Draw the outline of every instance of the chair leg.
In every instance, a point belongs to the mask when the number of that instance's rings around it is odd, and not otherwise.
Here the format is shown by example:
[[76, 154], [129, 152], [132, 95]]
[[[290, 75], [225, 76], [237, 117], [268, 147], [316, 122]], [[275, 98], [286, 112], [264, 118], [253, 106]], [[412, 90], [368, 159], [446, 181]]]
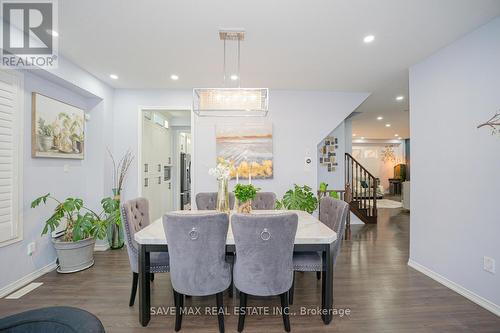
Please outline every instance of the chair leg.
[[230, 298], [234, 297], [233, 296], [233, 287], [234, 289], [233, 280], [233, 271], [231, 268], [231, 281], [228, 292]]
[[174, 294], [176, 311], [175, 326], [175, 330], [176, 332], [180, 330], [181, 329], [182, 319], [182, 312], [184, 300], [184, 295], [183, 295], [179, 293], [174, 290]]
[[223, 297], [223, 292], [221, 292], [216, 294], [216, 302], [218, 314], [218, 319], [219, 331], [220, 333], [224, 333], [224, 316]]
[[245, 293], [241, 292], [240, 293], [240, 307], [239, 311], [238, 328], [238, 332], [242, 332], [243, 331], [245, 318], [247, 303], [247, 296]]
[[289, 300], [290, 304], [293, 304], [294, 294], [295, 277], [295, 272], [294, 270], [293, 275], [292, 285], [289, 291]]
[[321, 278], [321, 271], [317, 271], [316, 274], [317, 280], [320, 280]]
[[137, 293], [138, 279], [138, 273], [133, 272], [133, 275], [131, 293], [129, 303], [129, 305], [130, 307], [134, 305], [136, 293]]
[[154, 281], [154, 273], [150, 273], [150, 281]]
[[280, 297], [281, 301], [282, 313], [284, 327], [286, 332], [290, 332], [290, 326], [289, 313], [288, 294], [286, 291], [285, 293], [281, 294]]

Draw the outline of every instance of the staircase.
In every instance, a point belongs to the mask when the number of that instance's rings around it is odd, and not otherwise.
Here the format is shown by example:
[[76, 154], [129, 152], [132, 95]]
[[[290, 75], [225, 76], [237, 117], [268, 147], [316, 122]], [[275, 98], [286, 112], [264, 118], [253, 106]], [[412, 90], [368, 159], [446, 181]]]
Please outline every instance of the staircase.
[[377, 180], [373, 175], [348, 153], [345, 153], [345, 159], [344, 163], [345, 167], [345, 192], [344, 199], [350, 206], [350, 210], [361, 220], [366, 223], [377, 223]]

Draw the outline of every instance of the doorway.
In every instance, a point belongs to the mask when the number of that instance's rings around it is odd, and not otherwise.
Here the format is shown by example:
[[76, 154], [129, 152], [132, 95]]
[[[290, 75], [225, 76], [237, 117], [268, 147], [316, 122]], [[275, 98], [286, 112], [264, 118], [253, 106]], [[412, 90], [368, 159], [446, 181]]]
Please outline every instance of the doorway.
[[182, 209], [190, 209], [191, 190], [191, 110], [170, 110], [158, 108], [145, 108], [140, 111], [141, 127], [139, 165], [141, 169], [139, 181], [140, 195], [149, 200], [150, 219], [153, 221], [160, 218], [167, 212]]

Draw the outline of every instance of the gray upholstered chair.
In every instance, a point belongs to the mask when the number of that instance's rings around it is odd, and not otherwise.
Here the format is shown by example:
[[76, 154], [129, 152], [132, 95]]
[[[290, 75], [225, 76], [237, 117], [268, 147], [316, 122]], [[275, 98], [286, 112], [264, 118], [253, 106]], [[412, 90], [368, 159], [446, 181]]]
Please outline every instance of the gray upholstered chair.
[[[126, 202], [121, 207], [121, 214], [126, 236], [126, 245], [131, 269], [133, 273], [132, 286], [129, 305], [133, 307], [137, 290], [138, 278], [138, 245], [134, 239], [134, 234], [150, 224], [149, 213], [149, 204], [147, 199], [143, 198], [137, 198]], [[150, 279], [154, 280], [154, 273], [169, 272], [169, 255], [165, 252], [153, 252], [150, 256]]]
[[[214, 210], [216, 209], [217, 199], [217, 192], [204, 192], [196, 194], [195, 198], [197, 209], [200, 210]], [[233, 209], [235, 202], [235, 198], [234, 193], [230, 192], [229, 195], [229, 209]]]
[[84, 310], [72, 307], [47, 307], [43, 308], [35, 309], [16, 314], [0, 319], [0, 332], [9, 333], [23, 333], [27, 332], [48, 333], [55, 333], [53, 332], [64, 333], [84, 332], [93, 333], [104, 333], [105, 331], [103, 326], [99, 319], [94, 315]]
[[252, 201], [252, 209], [257, 210], [271, 210], [275, 209], [276, 203], [276, 194], [272, 192], [257, 192], [256, 196]]
[[176, 313], [175, 331], [181, 330], [182, 314], [180, 310], [184, 303], [184, 295], [195, 296], [201, 296], [216, 295], [216, 299], [220, 332], [224, 332], [223, 303], [223, 293], [231, 284], [231, 273], [230, 266], [225, 260], [225, 251], [229, 220], [228, 215], [224, 213], [206, 212], [188, 214], [168, 213], [163, 216], [163, 223], [167, 241], [170, 258], [170, 273], [174, 294]]
[[[290, 325], [288, 313], [288, 293], [292, 285], [293, 277], [293, 250], [298, 221], [298, 216], [293, 213], [280, 213], [278, 214], [260, 214], [256, 215], [246, 214], [234, 214], [231, 219], [232, 232], [234, 236], [236, 251], [236, 259], [233, 273], [235, 286], [240, 292], [240, 310], [245, 308], [247, 304], [247, 294], [258, 296], [275, 296], [280, 295], [282, 308], [283, 318], [285, 330], [290, 332]], [[244, 327], [245, 311], [240, 311], [238, 325], [238, 332], [242, 332]]]
[[[320, 201], [320, 213], [319, 220], [337, 233], [337, 239], [334, 244], [333, 263], [335, 267], [337, 255], [339, 254], [344, 234], [347, 217], [349, 213], [349, 205], [344, 201], [328, 197], [323, 197]], [[298, 253], [294, 253], [293, 257], [294, 271], [311, 272], [317, 272], [318, 279], [320, 279], [321, 273], [324, 269], [321, 254], [317, 252], [302, 252]], [[293, 304], [294, 288], [293, 285], [290, 291], [290, 304]]]

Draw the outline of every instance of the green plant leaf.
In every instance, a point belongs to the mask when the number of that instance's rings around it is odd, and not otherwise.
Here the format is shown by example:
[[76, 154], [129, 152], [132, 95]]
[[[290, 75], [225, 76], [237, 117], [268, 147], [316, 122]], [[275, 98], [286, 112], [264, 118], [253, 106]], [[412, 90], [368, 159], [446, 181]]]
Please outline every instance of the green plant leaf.
[[311, 213], [316, 209], [318, 204], [317, 199], [311, 191], [311, 189], [308, 185], [300, 186], [294, 183], [294, 188], [287, 191], [283, 197], [280, 206], [285, 208], [289, 210], [302, 210]]
[[245, 184], [236, 184], [234, 191], [235, 195], [236, 198], [241, 202], [245, 202], [249, 200], [251, 200], [255, 198], [256, 194], [260, 189], [253, 186], [253, 184], [243, 185]]
[[50, 195], [50, 193], [47, 193], [46, 195], [36, 198], [31, 204], [31, 208], [34, 208], [38, 206], [43, 202], [45, 205], [47, 200], [47, 199]]

